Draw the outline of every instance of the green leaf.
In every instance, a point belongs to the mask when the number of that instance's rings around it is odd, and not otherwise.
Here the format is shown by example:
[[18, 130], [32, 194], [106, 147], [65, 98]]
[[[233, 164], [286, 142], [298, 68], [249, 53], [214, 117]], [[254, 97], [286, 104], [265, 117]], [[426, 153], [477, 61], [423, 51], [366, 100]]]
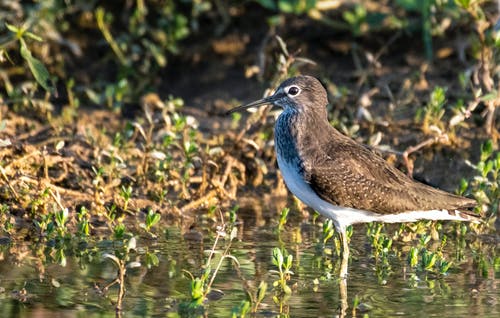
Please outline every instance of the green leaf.
[[468, 187], [468, 183], [463, 177], [460, 182], [460, 185], [458, 193], [459, 195], [463, 195], [467, 189]]
[[469, 9], [471, 1], [472, 0], [455, 0], [455, 3], [459, 6], [465, 9]]
[[8, 23], [5, 23], [6, 27], [12, 32], [17, 34], [17, 33], [21, 31], [21, 29], [15, 26]]
[[280, 268], [282, 267], [283, 263], [283, 257], [282, 253], [280, 249], [276, 247], [276, 248], [273, 249], [273, 254], [272, 261], [274, 265]]
[[487, 161], [483, 168], [482, 175], [482, 176], [486, 178], [489, 172], [492, 171], [493, 167], [493, 161]]
[[290, 295], [292, 292], [291, 288], [287, 285], [284, 285], [283, 288], [284, 293], [288, 295]]
[[262, 6], [268, 9], [272, 10], [276, 10], [277, 8], [276, 3], [272, 0], [257, 0], [258, 3]]
[[267, 287], [267, 283], [265, 281], [261, 281], [258, 288], [257, 297], [258, 302], [261, 302], [264, 298], [266, 293]]
[[201, 299], [203, 296], [203, 281], [199, 278], [195, 278], [191, 283], [191, 295], [193, 300]]
[[436, 254], [431, 252], [429, 253], [428, 254], [426, 251], [425, 258], [423, 256], [424, 264], [424, 268], [427, 270], [431, 270], [434, 265], [436, 262], [437, 258]]
[[290, 269], [292, 266], [293, 257], [292, 255], [288, 255], [286, 258], [285, 268], [288, 269]]
[[420, 0], [397, 0], [396, 3], [398, 5], [402, 7], [406, 10], [411, 11], [416, 11], [419, 9], [420, 5]]
[[354, 25], [356, 22], [356, 17], [352, 12], [346, 11], [343, 14], [344, 21], [345, 19], [349, 24]]
[[31, 71], [35, 79], [46, 91], [50, 92], [54, 92], [54, 88], [50, 79], [50, 75], [47, 69], [41, 61], [32, 56], [31, 52], [28, 49], [24, 40], [20, 39], [21, 45], [20, 52], [22, 57], [26, 60]]
[[37, 41], [39, 42], [43, 42], [43, 39], [39, 36], [31, 32], [27, 31], [23, 34], [23, 35], [27, 37]]
[[493, 90], [493, 91], [484, 95], [480, 97], [480, 100], [485, 102], [490, 101], [497, 99], [498, 95], [498, 92], [495, 90]]
[[278, 1], [278, 7], [280, 11], [287, 13], [293, 13], [294, 11], [294, 4], [296, 5], [297, 4], [285, 0], [280, 0], [282, 1]]
[[408, 258], [408, 262], [409, 262], [411, 267], [416, 267], [416, 266], [418, 263], [418, 248], [414, 247], [411, 247], [410, 252]]
[[143, 44], [153, 56], [157, 64], [161, 67], [165, 67], [167, 63], [167, 60], [165, 55], [161, 48], [156, 45], [150, 41], [149, 41], [145, 39], [142, 42]]
[[157, 255], [153, 253], [148, 253], [150, 252], [146, 253], [146, 263], [149, 269], [152, 266], [158, 266], [159, 264], [159, 259]]
[[481, 161], [486, 161], [486, 160], [493, 152], [493, 143], [491, 139], [489, 140], [488, 140], [481, 145]]

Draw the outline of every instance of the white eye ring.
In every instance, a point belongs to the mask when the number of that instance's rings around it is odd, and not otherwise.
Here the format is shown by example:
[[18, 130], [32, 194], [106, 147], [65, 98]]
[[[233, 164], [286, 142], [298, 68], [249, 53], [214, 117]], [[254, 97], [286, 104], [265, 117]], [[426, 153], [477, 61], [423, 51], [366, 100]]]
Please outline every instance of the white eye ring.
[[286, 87], [285, 90], [286, 94], [290, 97], [297, 96], [299, 93], [300, 95], [301, 90], [298, 86], [292, 85], [293, 86]]

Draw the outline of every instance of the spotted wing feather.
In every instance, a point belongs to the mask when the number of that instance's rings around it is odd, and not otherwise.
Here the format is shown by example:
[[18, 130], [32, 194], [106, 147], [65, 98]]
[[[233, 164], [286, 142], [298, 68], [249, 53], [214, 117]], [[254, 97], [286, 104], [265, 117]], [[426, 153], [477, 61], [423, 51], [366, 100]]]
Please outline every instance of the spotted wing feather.
[[[389, 164], [382, 158], [365, 147], [334, 131], [329, 137], [315, 141], [309, 146], [322, 150], [321, 154], [306, 158], [308, 153], [313, 153], [305, 149], [302, 155], [307, 165], [303, 165], [303, 173], [306, 180], [321, 198], [333, 204], [376, 212], [382, 214], [389, 214], [410, 211], [438, 209], [455, 209], [464, 210], [472, 207], [476, 204], [475, 200], [458, 196], [436, 189], [413, 180]], [[330, 138], [334, 138], [336, 142], [332, 143]]]

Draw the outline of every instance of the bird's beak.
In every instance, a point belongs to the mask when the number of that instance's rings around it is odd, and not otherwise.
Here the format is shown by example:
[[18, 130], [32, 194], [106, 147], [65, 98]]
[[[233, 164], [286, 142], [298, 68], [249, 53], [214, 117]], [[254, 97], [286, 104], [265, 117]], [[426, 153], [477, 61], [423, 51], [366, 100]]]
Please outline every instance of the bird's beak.
[[237, 112], [253, 107], [260, 106], [268, 104], [272, 104], [277, 100], [283, 97], [283, 93], [278, 93], [278, 92], [274, 94], [265, 98], [246, 104], [238, 106], [230, 110], [226, 113], [228, 115], [232, 113]]

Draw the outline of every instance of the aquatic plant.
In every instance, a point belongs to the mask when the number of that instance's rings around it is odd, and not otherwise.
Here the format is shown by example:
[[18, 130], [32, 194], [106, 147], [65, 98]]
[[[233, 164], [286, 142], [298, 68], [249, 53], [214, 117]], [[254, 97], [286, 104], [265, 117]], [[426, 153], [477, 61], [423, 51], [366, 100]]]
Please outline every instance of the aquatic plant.
[[373, 256], [375, 260], [375, 270], [380, 284], [386, 284], [387, 280], [389, 276], [392, 272], [392, 266], [389, 260], [392, 250], [393, 239], [383, 230], [385, 226], [381, 223], [374, 222], [366, 224], [366, 235], [370, 241], [372, 250]]
[[150, 232], [151, 228], [157, 224], [160, 220], [161, 218], [161, 214], [157, 212], [155, 212], [151, 209], [148, 209], [147, 215], [146, 216], [145, 227], [146, 231]]
[[451, 266], [452, 262], [447, 261], [444, 256], [443, 251], [447, 241], [447, 236], [443, 236], [441, 239], [441, 243], [438, 248], [436, 252], [430, 251], [428, 245], [431, 239], [431, 236], [423, 234], [420, 238], [419, 243], [419, 247], [412, 246], [408, 254], [407, 261], [411, 268], [415, 268], [419, 271], [429, 272], [433, 272], [439, 274], [446, 274]]
[[[183, 269], [190, 279], [190, 302], [181, 304], [183, 305], [182, 311], [186, 310], [189, 312], [198, 311], [212, 290], [212, 286], [223, 263], [227, 259], [232, 260], [235, 265], [239, 266], [238, 260], [230, 252], [231, 244], [237, 233], [237, 227], [235, 227], [233, 222], [229, 223], [225, 223], [222, 214], [221, 215], [220, 223], [217, 226], [215, 238], [211, 248], [208, 252], [208, 256], [200, 275], [198, 276], [193, 275], [190, 271]], [[213, 262], [216, 254], [219, 254], [219, 243], [224, 241], [225, 245], [219, 258], [215, 265], [215, 267], [212, 271]]]
[[119, 288], [116, 300], [112, 300], [112, 302], [115, 306], [116, 312], [119, 313], [123, 310], [123, 302], [125, 295], [126, 289], [125, 284], [125, 280], [127, 269], [132, 268], [140, 267], [141, 263], [135, 260], [131, 260], [130, 256], [131, 252], [135, 250], [137, 242], [135, 238], [131, 236], [131, 238], [125, 241], [122, 250], [115, 249], [114, 254], [108, 253], [104, 253], [102, 256], [103, 259], [110, 259], [117, 268], [117, 277], [112, 281], [106, 285], [102, 287], [96, 285], [96, 289], [103, 295], [107, 295], [109, 288], [118, 283]]
[[287, 217], [290, 210], [289, 208], [283, 208], [281, 211], [278, 226], [278, 232], [280, 232], [283, 230], [284, 226], [285, 225], [287, 221]]
[[272, 262], [277, 268], [277, 270], [270, 270], [270, 273], [277, 274], [279, 278], [273, 282], [273, 287], [275, 287], [278, 295], [283, 294], [291, 294], [291, 289], [286, 282], [290, 280], [291, 275], [293, 275], [293, 271], [291, 270], [293, 263], [293, 256], [288, 253], [286, 249], [277, 247], [273, 249], [272, 256]]

